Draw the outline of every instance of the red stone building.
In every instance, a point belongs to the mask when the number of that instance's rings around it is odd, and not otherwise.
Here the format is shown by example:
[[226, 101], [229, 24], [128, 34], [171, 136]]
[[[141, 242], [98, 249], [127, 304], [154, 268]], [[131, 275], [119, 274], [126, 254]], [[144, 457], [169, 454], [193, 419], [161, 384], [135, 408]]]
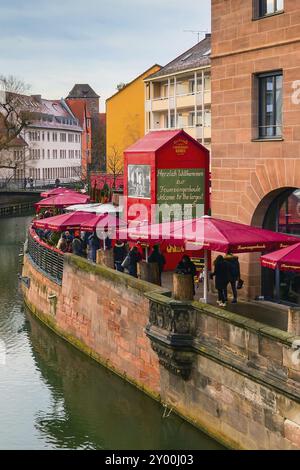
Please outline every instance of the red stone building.
[[[300, 84], [300, 1], [291, 0], [212, 0], [212, 211], [215, 216], [258, 226], [300, 235]], [[268, 270], [261, 270], [258, 256], [251, 255], [240, 258], [249, 296], [263, 295], [270, 300], [297, 303], [292, 293], [299, 290], [299, 279], [274, 273]]]
[[91, 117], [91, 136], [92, 140], [91, 155], [91, 160], [88, 168], [92, 171], [105, 171], [105, 130], [103, 130], [103, 118], [99, 112], [100, 98], [88, 84], [76, 84], [70, 92], [66, 100], [67, 102], [72, 101], [84, 101], [87, 109]]
[[76, 99], [67, 99], [66, 101], [71, 110], [78, 120], [83, 130], [81, 139], [82, 149], [81, 153], [82, 155], [82, 166], [81, 164], [82, 172], [82, 177], [85, 181], [88, 171], [88, 167], [91, 163], [92, 151], [92, 138], [91, 115], [88, 110], [86, 102], [84, 100]]

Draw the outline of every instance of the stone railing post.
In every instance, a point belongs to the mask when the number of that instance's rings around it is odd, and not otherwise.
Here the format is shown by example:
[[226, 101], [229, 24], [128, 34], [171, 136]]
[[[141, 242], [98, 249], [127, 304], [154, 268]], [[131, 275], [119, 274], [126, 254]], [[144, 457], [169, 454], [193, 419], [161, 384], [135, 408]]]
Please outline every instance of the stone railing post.
[[114, 256], [113, 251], [112, 249], [108, 250], [103, 250], [101, 249], [97, 251], [96, 258], [96, 262], [97, 264], [101, 264], [109, 268], [114, 269]]
[[149, 263], [146, 261], [141, 261], [139, 264], [139, 269], [140, 279], [157, 285], [160, 285], [160, 283], [159, 268], [157, 263]]
[[194, 299], [194, 280], [192, 275], [179, 274], [175, 273], [173, 275], [173, 296], [175, 300], [184, 301], [190, 301]]
[[296, 309], [290, 308], [288, 314], [288, 333], [291, 333], [296, 335], [294, 336], [300, 336], [300, 309]]

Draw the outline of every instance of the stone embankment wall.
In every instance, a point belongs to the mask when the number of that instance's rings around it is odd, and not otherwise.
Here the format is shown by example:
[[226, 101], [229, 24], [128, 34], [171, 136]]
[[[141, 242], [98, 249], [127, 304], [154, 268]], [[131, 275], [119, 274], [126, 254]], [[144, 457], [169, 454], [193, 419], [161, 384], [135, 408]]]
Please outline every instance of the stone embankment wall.
[[51, 280], [39, 270], [30, 257], [25, 255], [23, 272], [25, 301], [33, 313], [64, 338], [74, 345], [155, 398], [160, 400], [182, 416], [221, 442], [233, 448], [254, 449], [300, 449], [300, 363], [297, 351], [293, 348], [299, 339], [288, 333], [271, 328], [251, 320], [195, 302], [189, 303], [176, 302], [161, 288], [70, 255], [65, 257], [63, 281], [61, 286]]

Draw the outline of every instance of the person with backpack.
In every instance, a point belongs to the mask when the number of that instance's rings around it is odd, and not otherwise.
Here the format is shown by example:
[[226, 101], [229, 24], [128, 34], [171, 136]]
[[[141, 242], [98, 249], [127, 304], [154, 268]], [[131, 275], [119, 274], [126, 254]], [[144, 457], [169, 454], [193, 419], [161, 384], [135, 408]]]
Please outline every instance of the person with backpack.
[[124, 268], [122, 265], [127, 255], [127, 250], [124, 242], [120, 241], [116, 241], [114, 248], [113, 247], [114, 261], [115, 269], [120, 272], [124, 272]]
[[[140, 260], [141, 262], [142, 257], [138, 250], [139, 249], [135, 246], [133, 247], [132, 247], [129, 253], [122, 264], [122, 268], [128, 269], [129, 275], [130, 275], [137, 278], [137, 265]], [[127, 262], [125, 266], [125, 264], [126, 260]]]

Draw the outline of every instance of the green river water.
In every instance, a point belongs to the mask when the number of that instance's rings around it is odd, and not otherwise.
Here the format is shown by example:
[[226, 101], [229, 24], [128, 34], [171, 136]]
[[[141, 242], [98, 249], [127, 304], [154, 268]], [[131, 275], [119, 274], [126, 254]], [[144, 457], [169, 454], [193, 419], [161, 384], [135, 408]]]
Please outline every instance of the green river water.
[[91, 449], [122, 450], [143, 449], [147, 450], [222, 449], [220, 445], [172, 413], [169, 418], [163, 418], [163, 410], [162, 406], [76, 350], [49, 330], [24, 309], [17, 277], [22, 259], [19, 255], [21, 251], [30, 217], [0, 219], [0, 251], [1, 255], [0, 274], [0, 449]]

